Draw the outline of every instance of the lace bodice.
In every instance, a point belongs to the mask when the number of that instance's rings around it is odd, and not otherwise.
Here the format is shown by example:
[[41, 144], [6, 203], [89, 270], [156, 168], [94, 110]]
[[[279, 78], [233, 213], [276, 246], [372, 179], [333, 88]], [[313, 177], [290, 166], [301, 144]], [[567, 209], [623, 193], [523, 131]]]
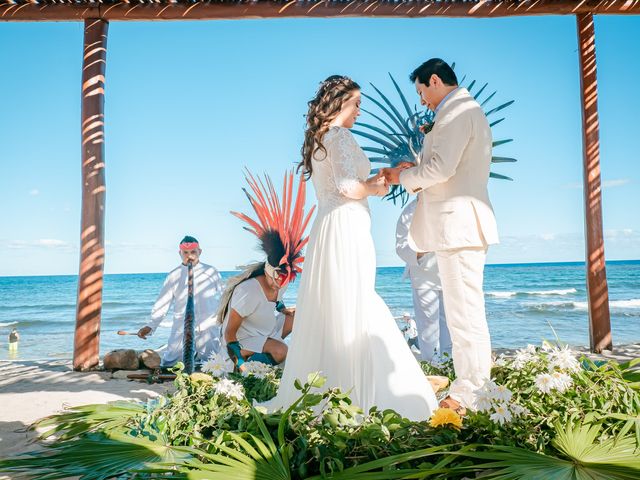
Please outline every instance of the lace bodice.
[[322, 142], [326, 149], [326, 157], [322, 150], [316, 151], [312, 161], [313, 169], [312, 180], [316, 193], [319, 210], [330, 210], [347, 204], [355, 207], [368, 209], [368, 203], [366, 197], [359, 200], [351, 198], [359, 182], [366, 180], [370, 173], [371, 167], [369, 160], [348, 129], [340, 127], [331, 127], [324, 137]]

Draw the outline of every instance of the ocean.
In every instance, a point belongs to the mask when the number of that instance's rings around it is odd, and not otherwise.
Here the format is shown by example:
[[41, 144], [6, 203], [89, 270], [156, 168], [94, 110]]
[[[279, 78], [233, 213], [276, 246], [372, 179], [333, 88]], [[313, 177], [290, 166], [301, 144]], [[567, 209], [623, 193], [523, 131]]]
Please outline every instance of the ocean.
[[[524, 346], [528, 343], [539, 344], [542, 339], [558, 339], [573, 345], [588, 345], [589, 339], [584, 265], [580, 263], [548, 263], [541, 264], [488, 265], [485, 270], [485, 294], [487, 315], [493, 344], [495, 348]], [[0, 277], [0, 359], [66, 359], [72, 357], [77, 276], [30, 276], [26, 277]], [[136, 331], [144, 325], [165, 277], [164, 273], [152, 274], [113, 274], [105, 276], [101, 333], [101, 353], [118, 348], [157, 348], [166, 343], [169, 333], [168, 322], [146, 341], [133, 336], [117, 336], [117, 330]], [[640, 342], [640, 261], [607, 261], [613, 340], [614, 344]], [[406, 312], [413, 314], [410, 283], [402, 279], [403, 267], [384, 267], [377, 270], [376, 288], [396, 317]], [[17, 355], [9, 354], [8, 335], [13, 327], [18, 329], [20, 340]], [[294, 305], [298, 286], [295, 282], [287, 291], [284, 299], [288, 305]], [[223, 277], [228, 278], [234, 272], [222, 272]]]

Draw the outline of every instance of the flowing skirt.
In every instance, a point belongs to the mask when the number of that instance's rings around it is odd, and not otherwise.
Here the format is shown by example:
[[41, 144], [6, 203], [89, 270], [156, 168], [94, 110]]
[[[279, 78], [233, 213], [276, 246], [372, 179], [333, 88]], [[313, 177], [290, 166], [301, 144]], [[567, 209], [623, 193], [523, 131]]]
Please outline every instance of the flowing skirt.
[[343, 392], [350, 391], [351, 400], [366, 412], [375, 405], [381, 410], [391, 409], [412, 420], [427, 420], [438, 405], [435, 395], [385, 303], [375, 291], [376, 262], [374, 245], [370, 232], [370, 217], [368, 209], [361, 204], [349, 203], [334, 209], [319, 211], [312, 227], [299, 289], [294, 326], [284, 371], [277, 396], [264, 404], [270, 411], [288, 408], [301, 395], [294, 387], [295, 379], [306, 382], [308, 374], [319, 371], [327, 380], [323, 388], [339, 387]]

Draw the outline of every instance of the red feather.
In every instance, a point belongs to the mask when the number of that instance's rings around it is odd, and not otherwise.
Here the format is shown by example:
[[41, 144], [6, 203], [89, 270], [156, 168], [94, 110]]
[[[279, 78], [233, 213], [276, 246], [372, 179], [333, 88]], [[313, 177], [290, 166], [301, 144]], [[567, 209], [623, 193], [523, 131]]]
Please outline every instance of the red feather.
[[283, 286], [294, 279], [297, 273], [302, 272], [299, 264], [303, 263], [302, 250], [308, 241], [308, 237], [302, 238], [316, 206], [313, 206], [305, 216], [306, 184], [303, 175], [299, 176], [297, 188], [294, 200], [294, 172], [285, 172], [281, 200], [270, 177], [265, 174], [264, 178], [256, 177], [246, 168], [245, 178], [251, 190], [243, 189], [256, 215], [257, 219], [252, 219], [247, 215], [237, 212], [230, 212], [235, 216], [248, 224], [252, 228], [244, 227], [260, 239], [266, 232], [278, 232], [285, 254], [280, 263], [284, 274]]

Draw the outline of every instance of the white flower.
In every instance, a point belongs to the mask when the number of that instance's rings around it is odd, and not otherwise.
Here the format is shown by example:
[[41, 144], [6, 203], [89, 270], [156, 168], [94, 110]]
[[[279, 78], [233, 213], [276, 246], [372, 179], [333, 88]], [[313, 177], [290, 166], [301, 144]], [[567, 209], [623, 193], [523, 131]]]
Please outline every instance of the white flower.
[[513, 362], [513, 368], [517, 370], [521, 369], [528, 363], [536, 359], [536, 350], [533, 345], [529, 344], [526, 348], [517, 350], [516, 355]]
[[202, 371], [208, 373], [217, 378], [222, 377], [229, 373], [233, 371], [234, 367], [233, 363], [230, 358], [224, 356], [220, 353], [215, 355], [211, 355], [207, 361], [202, 365]]
[[506, 404], [502, 404], [495, 405], [495, 412], [489, 416], [491, 420], [502, 425], [511, 421], [512, 419], [512, 415], [508, 408]]
[[535, 379], [535, 383], [539, 391], [543, 393], [549, 393], [555, 387], [555, 383], [554, 379], [550, 374], [546, 373], [542, 373], [537, 375]]
[[548, 357], [551, 369], [556, 368], [561, 370], [565, 370], [574, 372], [580, 370], [580, 364], [575, 357], [574, 353], [570, 350], [568, 346], [561, 348], [555, 348], [548, 352]]
[[559, 371], [555, 371], [550, 374], [553, 380], [554, 387], [560, 392], [563, 392], [572, 385], [572, 381], [571, 377], [567, 374]]
[[514, 403], [510, 405], [511, 413], [515, 416], [522, 416], [530, 414], [530, 413], [529, 409], [518, 404]]
[[506, 366], [508, 362], [508, 358], [503, 354], [502, 354], [495, 360], [494, 365], [500, 367]]
[[244, 364], [244, 368], [241, 374], [245, 377], [252, 376], [263, 379], [270, 373], [273, 372], [273, 368], [270, 366], [264, 363], [256, 361], [249, 361]]
[[486, 412], [490, 411], [493, 406], [493, 397], [490, 391], [481, 389], [476, 392], [475, 401], [475, 407], [478, 411], [482, 412]]
[[216, 383], [213, 388], [215, 393], [224, 395], [229, 398], [233, 398], [239, 400], [244, 399], [244, 389], [240, 384], [228, 379], [224, 378]]
[[503, 403], [507, 403], [511, 400], [512, 396], [512, 392], [504, 385], [495, 385], [492, 392], [494, 399], [498, 401]]

